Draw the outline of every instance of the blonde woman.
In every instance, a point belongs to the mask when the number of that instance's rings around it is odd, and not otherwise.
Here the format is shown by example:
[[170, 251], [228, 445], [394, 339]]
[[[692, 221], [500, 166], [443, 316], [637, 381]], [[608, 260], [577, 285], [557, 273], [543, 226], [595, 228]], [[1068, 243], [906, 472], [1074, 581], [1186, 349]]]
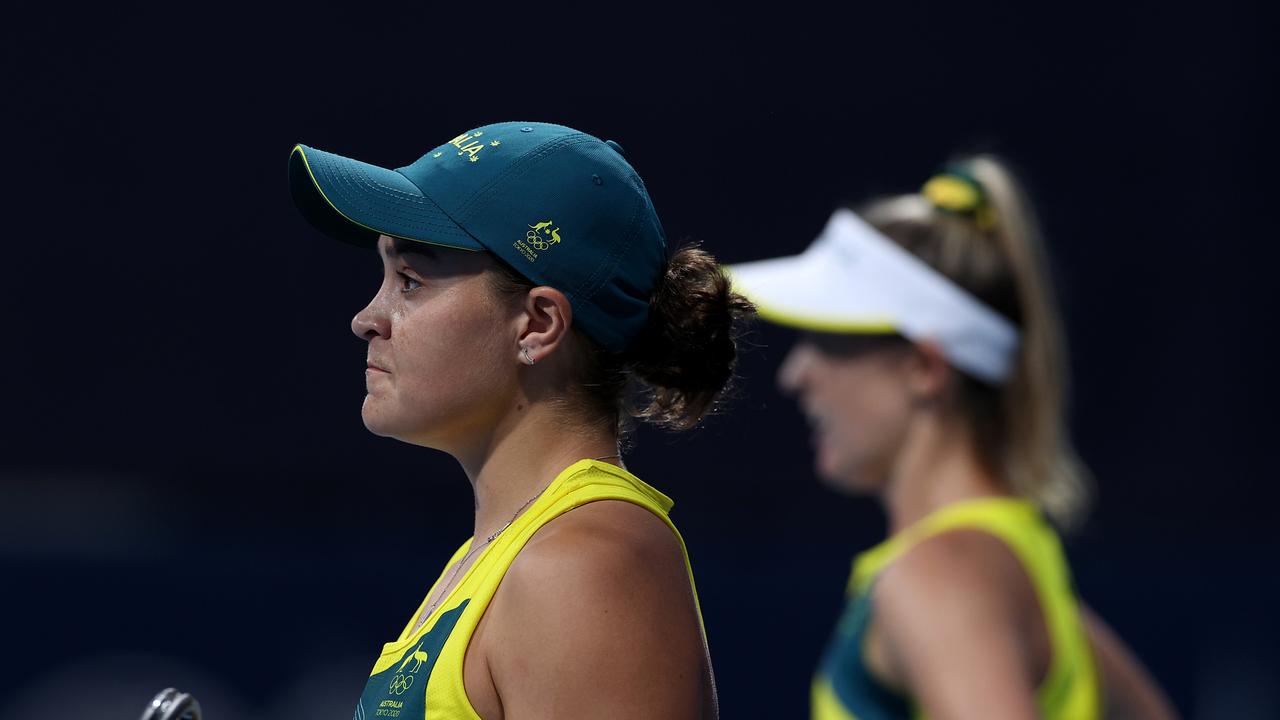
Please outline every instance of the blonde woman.
[[1062, 338], [1035, 221], [1014, 176], [997, 159], [973, 156], [927, 182], [922, 192], [879, 200], [860, 210], [838, 209], [818, 239], [801, 255], [733, 266], [734, 287], [756, 303], [763, 318], [804, 331], [778, 371], [779, 384], [796, 396], [812, 426], [816, 471], [837, 492], [875, 495], [888, 513], [890, 536], [857, 558], [848, 587], [849, 601], [813, 684], [812, 710], [815, 720], [931, 718], [1171, 718], [1173, 709], [1120, 641], [1082, 607], [1074, 592], [1054, 524], [1071, 525], [1086, 506], [1088, 481], [1067, 437], [1062, 408], [1066, 387]]

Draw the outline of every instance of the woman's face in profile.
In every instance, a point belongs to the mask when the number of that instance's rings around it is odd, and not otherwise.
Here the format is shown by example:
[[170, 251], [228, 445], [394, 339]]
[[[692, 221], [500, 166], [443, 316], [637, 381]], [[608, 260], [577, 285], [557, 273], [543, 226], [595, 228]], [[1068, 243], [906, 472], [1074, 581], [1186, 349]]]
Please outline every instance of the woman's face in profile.
[[366, 396], [361, 410], [365, 425], [372, 433], [443, 450], [462, 449], [470, 439], [492, 427], [505, 412], [516, 385], [516, 313], [493, 292], [486, 276], [494, 263], [487, 253], [452, 249], [380, 236], [377, 249], [383, 265], [383, 279], [376, 295], [352, 320], [352, 331], [367, 342]]
[[778, 372], [778, 385], [799, 402], [812, 431], [811, 442], [815, 455], [815, 471], [824, 481], [835, 488], [852, 493], [876, 493], [886, 483], [909, 420], [912, 400], [908, 388], [904, 361], [911, 348], [910, 342], [893, 335], [804, 333], [789, 352]]

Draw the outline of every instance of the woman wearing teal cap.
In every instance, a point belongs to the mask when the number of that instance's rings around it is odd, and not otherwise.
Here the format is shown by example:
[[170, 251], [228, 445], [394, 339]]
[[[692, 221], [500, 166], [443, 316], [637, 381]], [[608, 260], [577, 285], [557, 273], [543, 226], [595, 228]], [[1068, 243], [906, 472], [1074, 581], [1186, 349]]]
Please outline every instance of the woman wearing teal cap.
[[1072, 451], [1063, 421], [1065, 386], [1062, 339], [1034, 218], [1016, 180], [1003, 164], [989, 157], [973, 157], [927, 182], [922, 192], [878, 200], [860, 211], [837, 210], [819, 238], [802, 255], [732, 266], [735, 287], [757, 304], [760, 316], [804, 331], [779, 370], [779, 385], [797, 397], [812, 426], [816, 472], [838, 492], [875, 495], [888, 514], [890, 538], [857, 558], [848, 587], [848, 604], [813, 682], [812, 713], [815, 720], [879, 719], [919, 717], [1085, 719], [1103, 717], [1170, 718], [1174, 711], [1121, 642], [1082, 607], [1075, 596], [1057, 534], [1044, 516], [1066, 526], [1079, 519], [1086, 502], [1086, 472]]
[[665, 238], [646, 189], [617, 146], [569, 128], [539, 123], [499, 123], [461, 134], [405, 167], [392, 171], [298, 145], [290, 158], [291, 187], [295, 203], [313, 226], [336, 238], [377, 248], [384, 282], [370, 303], [353, 318], [352, 331], [368, 343], [364, 423], [373, 433], [444, 451], [458, 460], [475, 490], [474, 536], [458, 549], [398, 636], [383, 647], [356, 708], [355, 718], [708, 718], [717, 715], [713, 676], [688, 555], [668, 516], [671, 500], [624, 469], [618, 443], [628, 414], [673, 429], [690, 429], [708, 412], [733, 374], [736, 321], [750, 311], [706, 252], [686, 248], [667, 258]]

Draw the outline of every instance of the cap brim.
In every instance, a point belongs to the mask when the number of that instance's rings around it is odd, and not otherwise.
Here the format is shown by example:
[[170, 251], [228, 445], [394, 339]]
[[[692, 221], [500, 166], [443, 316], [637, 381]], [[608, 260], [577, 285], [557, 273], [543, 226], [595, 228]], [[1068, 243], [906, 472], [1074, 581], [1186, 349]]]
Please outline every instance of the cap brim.
[[374, 246], [381, 235], [471, 251], [484, 249], [480, 243], [459, 226], [429, 197], [399, 172], [298, 144], [293, 149], [289, 162], [290, 189], [295, 205], [307, 220], [322, 233], [342, 241], [364, 246]]
[[859, 287], [859, 279], [849, 276], [846, 268], [817, 252], [810, 251], [800, 255], [725, 266], [734, 291], [745, 296], [755, 304], [760, 317], [775, 324], [818, 332], [879, 334], [895, 332], [898, 328], [895, 321], [873, 294], [863, 293]]

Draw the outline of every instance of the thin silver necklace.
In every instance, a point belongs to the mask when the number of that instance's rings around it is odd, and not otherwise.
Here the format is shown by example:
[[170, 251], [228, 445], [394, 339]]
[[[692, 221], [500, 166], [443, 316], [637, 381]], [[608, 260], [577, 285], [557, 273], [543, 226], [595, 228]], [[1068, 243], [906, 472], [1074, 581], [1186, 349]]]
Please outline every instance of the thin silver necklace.
[[[461, 569], [474, 554], [483, 549], [514, 523], [517, 518], [545, 492], [550, 482], [523, 504], [503, 526], [489, 536], [480, 544], [469, 549], [462, 559], [456, 563], [449, 577], [437, 598], [424, 612], [419, 618], [414, 628], [414, 633], [421, 627], [448, 595], [451, 591], [451, 586]], [[613, 454], [590, 459], [599, 461], [609, 458], [620, 458], [620, 454]]]

